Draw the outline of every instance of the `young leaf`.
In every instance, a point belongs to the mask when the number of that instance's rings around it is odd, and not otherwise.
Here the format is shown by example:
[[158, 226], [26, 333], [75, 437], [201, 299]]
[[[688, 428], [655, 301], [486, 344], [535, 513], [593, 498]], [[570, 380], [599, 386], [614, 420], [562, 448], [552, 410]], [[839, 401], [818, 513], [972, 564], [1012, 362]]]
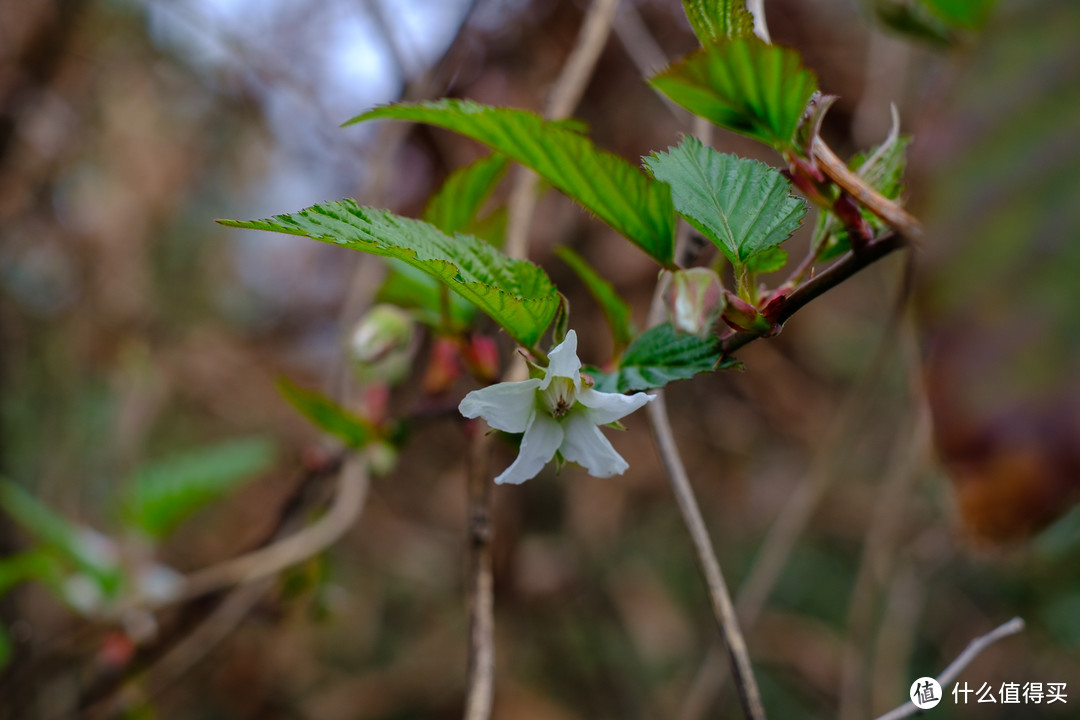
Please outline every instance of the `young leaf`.
[[391, 118], [432, 124], [465, 135], [485, 144], [530, 168], [637, 245], [662, 265], [670, 266], [673, 254], [674, 216], [668, 189], [650, 179], [621, 157], [598, 149], [588, 138], [560, 123], [549, 122], [535, 114], [516, 109], [491, 107], [468, 101], [445, 99], [440, 101], [379, 107], [349, 120], [346, 125], [373, 119]]
[[701, 338], [697, 335], [680, 333], [668, 322], [645, 331], [627, 348], [616, 371], [606, 375], [595, 369], [587, 369], [596, 381], [595, 388], [603, 392], [628, 392], [662, 387], [671, 381], [690, 378], [699, 373], [713, 370], [721, 360], [721, 352], [716, 338], [712, 336]]
[[60, 564], [55, 556], [51, 553], [42, 549], [36, 549], [0, 559], [0, 597], [6, 593], [15, 586], [24, 582], [35, 580], [42, 582], [51, 588], [58, 588], [62, 582], [63, 574]]
[[716, 245], [733, 264], [745, 264], [749, 259], [782, 243], [797, 229], [806, 211], [805, 201], [790, 194], [791, 183], [776, 170], [758, 161], [720, 153], [689, 135], [678, 146], [645, 158], [645, 165], [657, 179], [670, 184], [677, 211]]
[[783, 268], [786, 264], [788, 260], [788, 251], [778, 247], [774, 247], [766, 251], [751, 258], [747, 265], [748, 269], [755, 273], [769, 273], [777, 271]]
[[421, 218], [448, 234], [468, 231], [470, 225], [478, 214], [482, 206], [505, 174], [509, 161], [505, 155], [497, 153], [481, 159], [466, 167], [457, 169], [449, 175], [438, 192], [430, 198]]
[[713, 41], [652, 78], [650, 83], [679, 105], [725, 128], [751, 137], [782, 151], [792, 148], [794, 135], [807, 104], [817, 89], [816, 77], [812, 72], [802, 67], [798, 53], [792, 50], [766, 44], [755, 37]]
[[163, 538], [181, 522], [202, 507], [220, 498], [267, 468], [273, 460], [273, 445], [265, 439], [253, 438], [234, 441], [173, 456], [164, 460], [142, 466], [133, 474], [123, 503], [126, 522], [155, 538]]
[[9, 481], [0, 478], [0, 507], [47, 549], [52, 551], [97, 581], [104, 591], [119, 585], [120, 572], [114, 552], [108, 540], [95, 532], [70, 522], [39, 501], [22, 487]]
[[370, 422], [346, 410], [322, 394], [302, 388], [286, 378], [280, 378], [277, 383], [277, 390], [293, 407], [323, 431], [338, 438], [351, 448], [361, 448], [378, 436], [378, 431]]
[[542, 269], [527, 261], [510, 259], [489, 244], [467, 235], [450, 236], [422, 221], [398, 216], [388, 211], [359, 206], [353, 199], [316, 205], [294, 214], [278, 215], [267, 219], [250, 221], [218, 220], [224, 226], [272, 231], [298, 235], [378, 255], [396, 258], [437, 278], [487, 314], [523, 346], [533, 348], [551, 322], [559, 305], [558, 293]]
[[555, 253], [575, 271], [602, 309], [612, 334], [616, 356], [629, 345], [635, 335], [635, 331], [630, 315], [630, 307], [607, 280], [601, 276], [579, 255], [567, 246], [556, 247]]
[[[860, 153], [854, 156], [848, 166], [886, 198], [897, 199], [903, 190], [903, 175], [906, 165], [906, 151], [912, 140], [910, 136], [900, 136], [895, 122], [893, 130], [887, 138], [870, 153]], [[846, 228], [832, 212], [820, 212], [814, 230], [813, 246], [822, 248], [817, 258], [822, 262], [834, 259], [850, 250], [850, 239]], [[864, 209], [861, 213], [877, 234], [888, 228], [874, 213]]]
[[747, 8], [744, 0], [683, 0], [684, 10], [695, 34], [703, 45], [716, 38], [746, 37], [753, 34], [754, 18]]

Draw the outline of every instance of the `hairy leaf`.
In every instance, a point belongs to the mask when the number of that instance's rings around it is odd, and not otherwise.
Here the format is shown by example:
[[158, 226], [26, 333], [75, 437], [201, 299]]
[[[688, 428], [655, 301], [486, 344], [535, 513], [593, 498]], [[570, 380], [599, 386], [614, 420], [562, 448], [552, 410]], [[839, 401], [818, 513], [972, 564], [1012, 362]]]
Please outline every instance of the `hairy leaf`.
[[587, 369], [596, 381], [596, 389], [605, 392], [628, 392], [662, 387], [671, 381], [690, 378], [697, 374], [713, 370], [722, 359], [717, 339], [712, 336], [701, 338], [696, 335], [679, 333], [669, 322], [652, 328], [639, 335], [625, 352], [616, 371], [608, 375], [592, 368]]
[[611, 283], [596, 272], [582, 257], [567, 246], [561, 246], [555, 249], [556, 254], [574, 270], [602, 309], [612, 334], [616, 356], [630, 344], [635, 333], [628, 303], [620, 296]]
[[533, 170], [630, 240], [663, 265], [670, 266], [673, 252], [674, 215], [667, 187], [653, 181], [621, 157], [598, 149], [589, 139], [564, 124], [547, 121], [535, 114], [516, 109], [491, 107], [468, 101], [445, 99], [440, 101], [379, 107], [356, 117], [345, 124], [350, 124], [373, 119], [400, 119], [436, 125], [470, 137], [491, 147]]
[[776, 170], [758, 161], [718, 152], [692, 136], [686, 136], [680, 145], [647, 157], [644, 163], [657, 179], [671, 184], [674, 204], [678, 212], [722, 250], [731, 263], [745, 264], [749, 259], [782, 243], [798, 228], [806, 211], [806, 202], [790, 194], [792, 184]]
[[267, 468], [272, 462], [274, 453], [272, 443], [262, 438], [251, 438], [186, 452], [139, 468], [132, 477], [124, 503], [125, 519], [133, 526], [141, 530], [151, 537], [160, 538], [169, 534], [177, 525], [199, 509], [225, 495]]
[[802, 66], [799, 55], [795, 51], [764, 43], [755, 37], [711, 41], [699, 50], [674, 64], [650, 80], [651, 84], [681, 106], [725, 128], [768, 144], [781, 151], [792, 148], [794, 135], [807, 104], [817, 89], [816, 76]]
[[221, 220], [222, 224], [231, 227], [265, 230], [298, 235], [378, 255], [396, 258], [437, 278], [491, 317], [524, 347], [533, 347], [551, 322], [559, 305], [558, 293], [543, 270], [530, 262], [508, 258], [491, 245], [469, 235], [449, 235], [422, 221], [398, 216], [388, 211], [364, 207], [351, 200], [316, 205], [294, 214], [278, 215], [268, 219], [249, 221]]
[[377, 429], [367, 420], [351, 413], [320, 393], [305, 389], [293, 383], [286, 378], [280, 378], [277, 383], [278, 392], [298, 411], [323, 431], [338, 438], [348, 446], [355, 449], [363, 447], [378, 435]]
[[749, 36], [753, 34], [754, 18], [747, 8], [744, 0], [683, 0], [684, 11], [695, 33], [703, 45], [714, 39], [721, 38]]

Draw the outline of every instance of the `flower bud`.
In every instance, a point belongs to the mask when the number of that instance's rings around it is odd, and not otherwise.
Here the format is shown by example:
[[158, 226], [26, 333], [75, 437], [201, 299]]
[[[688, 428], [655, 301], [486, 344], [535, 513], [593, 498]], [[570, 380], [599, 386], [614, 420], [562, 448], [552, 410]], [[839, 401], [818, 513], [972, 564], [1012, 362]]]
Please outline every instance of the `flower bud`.
[[457, 342], [448, 337], [436, 336], [433, 342], [429, 359], [421, 384], [424, 393], [428, 395], [438, 395], [449, 391], [461, 374], [461, 364]]
[[354, 370], [362, 383], [378, 382], [397, 383], [407, 376], [416, 345], [416, 337], [413, 318], [409, 313], [395, 306], [380, 303], [372, 307], [357, 324], [349, 340], [349, 350]]
[[719, 278], [715, 272], [707, 268], [694, 268], [675, 272], [667, 296], [669, 314], [676, 330], [704, 337], [719, 317], [724, 307], [724, 292]]
[[764, 333], [771, 329], [771, 325], [767, 319], [761, 315], [755, 307], [730, 291], [724, 290], [725, 306], [722, 313], [722, 318], [726, 324], [738, 331], [760, 333]]
[[491, 336], [477, 334], [470, 337], [462, 349], [462, 358], [468, 370], [479, 380], [489, 382], [495, 382], [499, 377], [500, 360], [497, 344]]

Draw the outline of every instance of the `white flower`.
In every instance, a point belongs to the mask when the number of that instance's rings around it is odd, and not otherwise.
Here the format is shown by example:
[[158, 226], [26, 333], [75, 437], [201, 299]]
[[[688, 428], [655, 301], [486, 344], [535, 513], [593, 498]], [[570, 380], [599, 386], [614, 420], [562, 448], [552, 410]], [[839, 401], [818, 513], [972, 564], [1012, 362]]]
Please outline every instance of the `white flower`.
[[629, 466], [599, 430], [599, 426], [614, 422], [643, 406], [655, 397], [644, 393], [629, 396], [598, 391], [583, 385], [575, 331], [570, 330], [563, 342], [551, 351], [545, 376], [518, 382], [501, 383], [471, 392], [460, 402], [459, 411], [467, 418], [483, 417], [492, 428], [511, 433], [524, 433], [517, 459], [495, 479], [496, 483], [521, 483], [537, 475], [547, 462], [559, 452], [565, 460], [581, 464], [592, 476], [605, 477], [623, 473]]

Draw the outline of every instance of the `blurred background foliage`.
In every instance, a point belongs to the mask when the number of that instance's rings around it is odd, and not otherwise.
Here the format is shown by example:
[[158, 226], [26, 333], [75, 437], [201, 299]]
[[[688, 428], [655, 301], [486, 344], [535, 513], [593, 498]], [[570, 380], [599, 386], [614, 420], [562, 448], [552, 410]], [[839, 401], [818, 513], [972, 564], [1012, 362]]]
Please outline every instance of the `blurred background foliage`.
[[[333, 392], [344, 383], [344, 339], [378, 287], [380, 261], [301, 239], [224, 230], [214, 217], [263, 217], [346, 195], [414, 217], [449, 172], [482, 155], [476, 145], [431, 128], [386, 123], [339, 130], [338, 123], [377, 103], [448, 95], [537, 110], [578, 34], [585, 3], [541, 0], [276, 0], [25, 0], [0, 4], [0, 472], [67, 517], [107, 533], [119, 529], [123, 485], [153, 462], [254, 433], [275, 440], [276, 464], [224, 501], [199, 512], [165, 542], [159, 557], [182, 571], [194, 570], [262, 543], [332, 450], [274, 390], [278, 375]], [[918, 302], [938, 446], [959, 492], [927, 450], [919, 398], [921, 355], [909, 329], [888, 330], [904, 263], [892, 257], [807, 308], [778, 337], [741, 352], [746, 368], [674, 384], [668, 397], [682, 449], [734, 588], [753, 575], [766, 536], [788, 501], [810, 487], [821, 497], [748, 638], [771, 718], [865, 717], [900, 704], [913, 677], [936, 674], [971, 638], [1018, 614], [1029, 630], [988, 650], [963, 677], [971, 683], [1068, 682], [1067, 706], [939, 705], [940, 718], [1073, 717], [1080, 698], [1080, 518], [1073, 512], [1034, 540], [1016, 540], [1060, 513], [1078, 488], [1077, 179], [1078, 16], [1070, 0], [1004, 4], [981, 37], [967, 32], [913, 44], [878, 25], [884, 4], [834, 0], [769, 0], [773, 40], [798, 49], [828, 92], [841, 96], [824, 125], [829, 143], [845, 157], [879, 142], [888, 131], [890, 101], [915, 139], [909, 189], [915, 212], [932, 218]], [[421, 366], [390, 404], [415, 416], [397, 470], [376, 481], [360, 522], [332, 551], [283, 577], [190, 672], [150, 695], [137, 685], [121, 693], [126, 714], [175, 718], [450, 718], [460, 714], [464, 676], [465, 437], [454, 409], [467, 383], [441, 399], [416, 399]], [[520, 720], [680, 717], [715, 633], [699, 576], [641, 417], [614, 444], [631, 463], [626, 477], [603, 481], [572, 467], [496, 493], [497, 716]], [[113, 627], [78, 620], [37, 584], [5, 595], [0, 610], [12, 647], [0, 684], [0, 717], [72, 717], [115, 695], [123, 674], [148, 666], [221, 601], [212, 597], [162, 615], [159, 635], [136, 652]], [[626, 0], [578, 114], [601, 146], [632, 159], [674, 144], [690, 119], [649, 90], [641, 78], [697, 46], [679, 2]], [[599, 309], [553, 248], [567, 244], [600, 269], [643, 321], [656, 273], [645, 258], [557, 194], [546, 194], [533, 229], [532, 253], [570, 299], [585, 362], [602, 363], [612, 346]], [[759, 145], [725, 133], [714, 140], [719, 149], [776, 163]], [[0, 519], [0, 554], [27, 549], [28, 536]], [[709, 717], [739, 717], [729, 695], [707, 705]]]

